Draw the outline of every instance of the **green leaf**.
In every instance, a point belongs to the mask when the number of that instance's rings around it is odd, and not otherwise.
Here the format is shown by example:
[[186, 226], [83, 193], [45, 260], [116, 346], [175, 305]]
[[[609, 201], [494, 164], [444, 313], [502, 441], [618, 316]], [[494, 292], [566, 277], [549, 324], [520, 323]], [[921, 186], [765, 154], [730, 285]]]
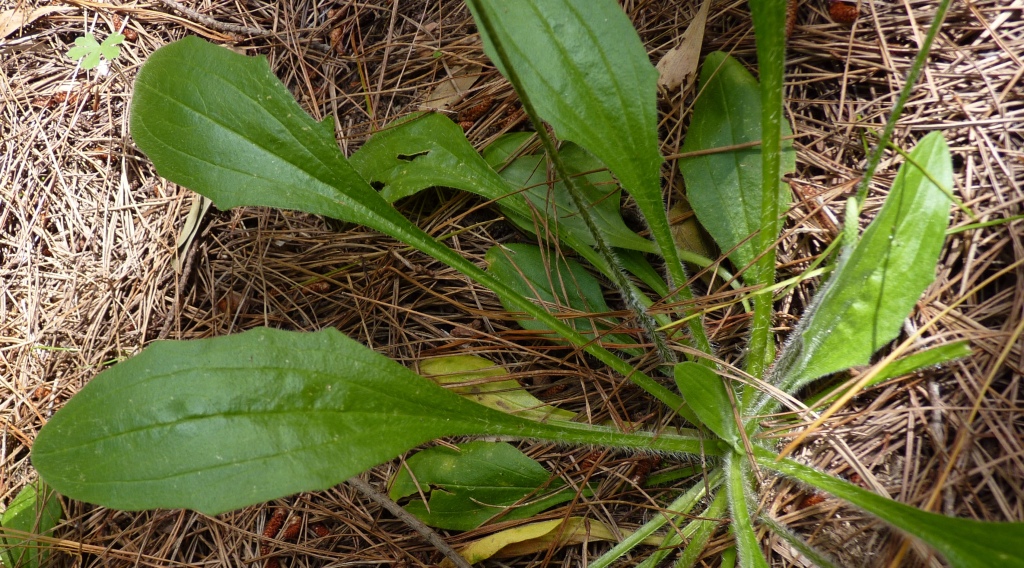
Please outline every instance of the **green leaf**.
[[756, 447], [758, 464], [799, 480], [815, 488], [832, 493], [877, 516], [893, 526], [922, 540], [944, 556], [951, 565], [958, 568], [984, 568], [995, 566], [1007, 568], [1024, 567], [1024, 557], [1021, 546], [1024, 541], [1024, 523], [995, 523], [948, 517], [924, 511], [886, 498], [789, 459], [776, 461], [776, 455]]
[[[660, 157], [657, 135], [656, 84], [658, 75], [630, 21], [616, 2], [605, 0], [532, 0], [513, 2], [477, 0], [468, 4], [476, 19], [484, 12], [495, 28], [496, 39], [481, 31], [485, 51], [502, 73], [508, 78], [508, 67], [514, 68], [522, 84], [516, 86], [530, 98], [544, 120], [552, 126], [559, 137], [580, 144], [607, 165], [629, 191], [642, 193], [637, 199], [654, 197], [657, 203], [645, 203], [647, 207], [663, 209], [660, 186]], [[501, 42], [511, 60], [503, 62], [495, 51], [494, 39]]]
[[[429, 526], [450, 530], [473, 530], [499, 514], [502, 521], [529, 518], [553, 506], [574, 499], [576, 492], [559, 479], [555, 478], [538, 463], [507, 443], [470, 442], [456, 446], [458, 450], [440, 446], [424, 450], [406, 460], [407, 468], [402, 468], [392, 481], [390, 496], [393, 500], [414, 496], [405, 508]], [[421, 488], [429, 500], [426, 505], [419, 496]]]
[[[878, 215], [865, 231], [856, 246], [842, 255], [836, 269], [794, 331], [790, 342], [773, 372], [774, 382], [787, 392], [793, 392], [816, 378], [857, 365], [867, 364], [872, 354], [897, 336], [905, 319], [926, 287], [934, 280], [937, 261], [943, 245], [948, 220], [949, 200], [922, 172], [909, 162], [900, 168], [891, 191]], [[948, 148], [940, 133], [932, 133], [921, 140], [911, 155], [939, 182], [952, 186], [952, 166]]]
[[[658, 146], [656, 95], [658, 73], [650, 63], [643, 44], [619, 5], [612, 0], [526, 0], [522, 1], [471, 0], [467, 3], [477, 22], [486, 52], [504, 75], [510, 79], [524, 103], [549, 124], [560, 138], [577, 143], [606, 165], [635, 200], [667, 264], [672, 280], [680, 285], [687, 280], [672, 240], [661, 189], [660, 168], [662, 161]], [[711, 350], [699, 322], [691, 323], [691, 330], [700, 349]], [[611, 260], [597, 267], [606, 274], [615, 268], [603, 266]], [[679, 293], [686, 298], [688, 289]]]
[[[84, 36], [78, 37], [74, 40], [75, 47], [70, 48], [67, 53], [71, 59], [77, 61], [82, 59], [97, 51], [99, 46], [98, 42], [95, 38], [92, 33], [86, 33]], [[98, 54], [97, 56], [97, 64], [98, 62]]]
[[327, 488], [421, 443], [445, 435], [479, 432], [503, 423], [505, 416], [470, 402], [439, 387], [331, 329], [312, 334], [299, 334], [260, 328], [238, 335], [198, 341], [155, 343], [144, 352], [100, 374], [51, 419], [38, 436], [31, 458], [43, 477], [67, 496], [119, 509], [188, 508], [214, 514], [298, 491]]
[[717, 375], [713, 369], [695, 362], [682, 362], [674, 366], [674, 375], [676, 384], [687, 403], [704, 425], [723, 440], [739, 451], [742, 447], [732, 403], [722, 378]]
[[969, 341], [965, 340], [933, 347], [894, 361], [883, 368], [875, 379], [868, 383], [867, 388], [891, 378], [909, 374], [928, 367], [932, 367], [970, 356], [973, 352]]
[[456, 252], [437, 241], [402, 216], [354, 171], [340, 152], [326, 121], [318, 124], [303, 111], [269, 69], [264, 58], [248, 58], [191, 36], [156, 50], [138, 74], [132, 107], [131, 131], [138, 145], [152, 160], [160, 175], [209, 197], [221, 208], [256, 205], [300, 210], [366, 226], [393, 237], [429, 255], [501, 294], [523, 311], [548, 322], [552, 329], [640, 386], [674, 410], [683, 404], [679, 397], [604, 348], [588, 340]]
[[491, 167], [500, 172], [505, 166], [529, 147], [535, 138], [535, 134], [531, 132], [511, 132], [500, 136], [490, 144], [484, 148], [481, 154], [484, 159]]
[[112, 60], [116, 58], [120, 55], [120, 49], [119, 45], [124, 41], [125, 37], [121, 34], [111, 34], [103, 41], [98, 50], [100, 55], [108, 60]]
[[[894, 361], [886, 366], [862, 388], [869, 388], [893, 378], [909, 374], [925, 368], [937, 366], [958, 359], [970, 356], [972, 352], [969, 341], [960, 341], [930, 348], [915, 354]], [[807, 398], [804, 402], [809, 406], [815, 405], [822, 400], [831, 401], [839, 397], [841, 393], [834, 388], [820, 394]]]
[[[678, 165], [686, 183], [687, 198], [701, 223], [724, 251], [732, 250], [728, 257], [740, 269], [749, 266], [760, 252], [758, 239], [749, 237], [760, 231], [762, 203], [762, 159], [760, 146], [681, 159]], [[713, 52], [705, 58], [700, 77], [701, 93], [694, 106], [693, 117], [682, 148], [683, 153], [719, 148], [762, 140], [760, 88], [756, 80], [737, 60], [722, 52]], [[783, 151], [783, 173], [795, 171], [795, 153], [788, 142]], [[780, 210], [785, 211], [790, 201], [789, 188], [780, 182], [778, 196]], [[783, 135], [792, 134], [788, 127], [784, 125]], [[745, 272], [744, 277], [749, 281], [752, 274]], [[777, 236], [781, 221], [774, 232]]]
[[[6, 568], [34, 568], [47, 565], [47, 560], [50, 555], [50, 547], [48, 543], [37, 540], [28, 535], [52, 536], [52, 531], [60, 521], [62, 509], [57, 493], [40, 480], [25, 486], [11, 502], [0, 519], [0, 560]], [[25, 539], [7, 531], [18, 531], [26, 534]]]
[[[450, 390], [487, 407], [528, 419], [540, 422], [551, 420], [573, 420], [577, 414], [547, 404], [533, 396], [513, 379], [491, 380], [486, 379], [507, 376], [507, 372], [487, 359], [471, 355], [457, 355], [425, 360], [418, 365], [420, 373], [443, 386], [450, 386]], [[460, 386], [451, 386], [459, 383], [470, 383]]]
[[191, 36], [156, 50], [139, 72], [132, 103], [131, 130], [138, 146], [151, 158], [162, 176], [211, 198], [221, 210], [243, 205], [257, 205], [301, 210], [367, 226], [393, 234], [411, 233], [408, 222], [354, 171], [341, 154], [333, 135], [300, 108], [284, 85], [273, 75], [264, 57], [246, 57]]
[[262, 328], [231, 336], [183, 342], [158, 341], [138, 355], [98, 375], [50, 419], [38, 435], [32, 451], [32, 462], [46, 482], [68, 497], [119, 509], [188, 508], [213, 514], [301, 491], [325, 489], [430, 439], [452, 435], [500, 435], [628, 447], [646, 447], [675, 452], [719, 451], [715, 446], [686, 435], [638, 433], [626, 434], [602, 427], [575, 423], [536, 423], [486, 408], [448, 391], [332, 329], [306, 334]]
[[[621, 216], [619, 187], [600, 161], [576, 144], [565, 143], [559, 151], [564, 162], [573, 174], [591, 173], [577, 177], [583, 191], [584, 199], [591, 205], [590, 212], [597, 228], [606, 238], [609, 245], [619, 248], [647, 252], [655, 252], [654, 243], [638, 235], [626, 226]], [[544, 155], [530, 155], [513, 160], [502, 170], [501, 175], [514, 187], [525, 195], [534, 211], [542, 212], [541, 218], [556, 226], [546, 227], [549, 231], [563, 236], [567, 235], [592, 248], [596, 243], [569, 194], [566, 185], [560, 181], [552, 183]], [[508, 216], [521, 228], [532, 233], [537, 232], [538, 219], [513, 215]]]
[[430, 187], [449, 187], [473, 193], [494, 201], [518, 200], [514, 207], [523, 212], [521, 199], [512, 193], [512, 189], [484, 160], [469, 143], [460, 127], [442, 114], [426, 113], [402, 118], [376, 134], [350, 157], [350, 164], [370, 185], [379, 186], [381, 194], [387, 201], [393, 202]]
[[[576, 313], [588, 315], [564, 319], [582, 335], [621, 344], [636, 343], [630, 336], [622, 334], [605, 336], [605, 332], [618, 322], [611, 318], [597, 319], [598, 315], [610, 312], [599, 283], [580, 263], [563, 257], [554, 252], [548, 252], [534, 245], [522, 244], [509, 244], [492, 247], [487, 253], [488, 272], [524, 296], [532, 299], [554, 314]], [[524, 329], [538, 331], [551, 331], [550, 326], [533, 318], [520, 317], [516, 320]], [[513, 312], [517, 309], [499, 292], [498, 297], [507, 310]]]

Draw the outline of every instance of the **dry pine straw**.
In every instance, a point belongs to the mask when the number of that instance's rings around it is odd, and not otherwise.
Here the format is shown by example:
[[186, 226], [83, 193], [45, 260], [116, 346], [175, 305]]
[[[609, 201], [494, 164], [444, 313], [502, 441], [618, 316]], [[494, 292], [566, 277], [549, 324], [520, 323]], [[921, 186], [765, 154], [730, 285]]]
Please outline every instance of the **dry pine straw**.
[[[656, 427], [668, 420], [647, 398], [590, 360], [534, 338], [503, 316], [495, 297], [432, 260], [370, 232], [303, 214], [257, 209], [210, 213], [176, 273], [174, 244], [194, 195], [159, 178], [127, 134], [127, 106], [136, 69], [154, 49], [188, 33], [268, 56], [278, 75], [314, 117], [337, 116], [342, 148], [349, 153], [389, 120], [416, 109], [433, 87], [466, 64], [484, 64], [481, 78], [450, 111], [479, 146], [505, 130], [526, 128], [511, 91], [485, 62], [469, 16], [458, 2], [310, 2], [187, 2], [210, 20], [189, 19], [159, 3], [126, 2], [115, 5], [73, 0], [66, 11], [50, 15], [0, 42], [0, 129], [0, 418], [0, 500], [6, 504], [34, 475], [28, 460], [30, 443], [45, 420], [108, 362], [130, 356], [154, 339], [210, 337], [262, 325], [311, 330], [331, 326], [408, 365], [432, 356], [473, 353], [492, 358], [540, 397], [600, 420], [635, 420]], [[924, 506], [936, 492], [932, 510], [985, 520], [1024, 520], [1021, 382], [1024, 352], [1012, 339], [1024, 323], [1021, 221], [953, 234], [947, 241], [938, 276], [906, 323], [908, 333], [956, 303], [921, 339], [919, 348], [959, 339], [972, 341], [972, 358], [883, 385], [858, 398], [804, 449], [802, 458], [907, 503]], [[853, 28], [830, 22], [825, 1], [806, 1], [789, 44], [786, 109], [795, 131], [799, 170], [792, 182], [795, 199], [780, 254], [780, 278], [795, 275], [835, 237], [845, 198], [864, 163], [863, 132], [881, 128], [933, 10], [932, 0], [865, 3]], [[260, 565], [268, 554], [290, 566], [332, 566], [350, 562], [421, 567], [439, 560], [436, 552], [404, 526], [343, 485], [211, 518], [185, 511], [117, 512], [65, 500], [67, 520], [59, 531], [57, 564], [79, 566]], [[894, 140], [906, 148], [929, 131], [941, 130], [955, 153], [956, 191], [984, 222], [1021, 213], [1024, 158], [1022, 151], [1024, 0], [956, 2]], [[522, 449], [571, 483], [597, 482], [598, 492], [543, 516], [584, 515], [627, 530], [650, 518], [681, 486], [641, 489], [636, 482], [646, 465], [631, 455], [525, 444]], [[902, 546], [902, 538], [839, 502], [775, 480], [763, 492], [762, 506], [850, 565], [882, 566]], [[429, 191], [400, 205], [421, 226], [477, 262], [494, 242], [529, 240], [476, 200], [450, 191]], [[693, 2], [630, 2], [625, 5], [655, 59], [672, 47], [696, 8]], [[92, 28], [100, 39], [124, 22], [135, 33], [106, 77], [79, 70], [63, 55], [75, 37]], [[753, 39], [743, 1], [713, 3], [704, 50], [727, 49], [749, 64], [753, 59]], [[692, 89], [662, 97], [664, 154], [679, 151], [694, 94]], [[729, 361], [738, 359], [747, 317], [733, 308], [712, 312], [708, 326]], [[513, 565], [578, 565], [604, 546], [590, 544], [513, 560]], [[799, 316], [817, 283], [810, 282], [779, 303], [778, 331], [783, 336]], [[872, 186], [864, 217], [878, 210], [899, 160], [889, 157]], [[260, 536], [280, 509], [299, 529], [271, 540]], [[788, 546], [772, 537], [765, 540], [777, 565], [803, 565]], [[233, 35], [217, 22], [270, 31], [254, 40]], [[365, 475], [380, 488], [401, 463], [397, 460]], [[906, 563], [933, 566], [937, 561], [915, 547]], [[448, 535], [456, 546], [493, 530]], [[308, 47], [310, 42], [334, 45], [329, 55]], [[665, 170], [674, 188], [679, 176], [671, 162]], [[982, 282], [1010, 266], [1005, 274], [967, 295]], [[733, 298], [719, 289], [707, 304]], [[667, 459], [654, 472], [684, 466]], [[954, 227], [973, 222], [955, 211]], [[709, 548], [708, 559], [723, 547], [721, 538]], [[0, 10], [30, 2], [0, 2]]]

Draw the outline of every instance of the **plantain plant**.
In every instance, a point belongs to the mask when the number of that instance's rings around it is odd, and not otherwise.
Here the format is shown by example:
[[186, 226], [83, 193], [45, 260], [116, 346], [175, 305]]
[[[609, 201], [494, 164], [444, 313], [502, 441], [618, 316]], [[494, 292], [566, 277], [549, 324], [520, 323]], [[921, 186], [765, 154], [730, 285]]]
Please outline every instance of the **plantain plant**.
[[[827, 279], [776, 360], [771, 325], [772, 293], [756, 293], [744, 384], [720, 367], [699, 315], [680, 307], [675, 321], [647, 310], [655, 300], [690, 306], [684, 262], [712, 263], [675, 247], [663, 200], [658, 149], [655, 70], [628, 19], [613, 0], [468, 0], [489, 57], [514, 86], [535, 125], [544, 154], [517, 157], [522, 135], [503, 140], [479, 155], [452, 122], [438, 114], [411, 116], [374, 137], [348, 161], [338, 150], [331, 121], [317, 122], [304, 113], [262, 58], [248, 58], [190, 36], [156, 51], [139, 71], [131, 111], [131, 134], [162, 176], [211, 198], [219, 207], [268, 206], [304, 211], [370, 227], [442, 261], [495, 293], [523, 324], [586, 351], [679, 415], [684, 427], [665, 432], [630, 431], [572, 421], [562, 409], [488, 404], [487, 393], [451, 391], [329, 328], [310, 334], [262, 328], [235, 335], [187, 342], [161, 341], [98, 375], [54, 415], [35, 440], [32, 461], [47, 483], [68, 497], [123, 510], [184, 507], [212, 515], [297, 492], [325, 489], [432, 439], [447, 436], [498, 436], [709, 458], [709, 473], [654, 520], [591, 565], [606, 566], [672, 519], [690, 539], [678, 563], [692, 566], [717, 525], [706, 519], [729, 516], [741, 566], [767, 566], [757, 526], [776, 532], [822, 566], [832, 561], [757, 509], [755, 470], [775, 472], [836, 495], [929, 545], [954, 566], [1023, 566], [1024, 523], [986, 523], [937, 515], [894, 501], [782, 456], [763, 432], [758, 417], [785, 407], [806, 412], [796, 397], [804, 386], [830, 374], [870, 362], [871, 355], [898, 336], [903, 321], [933, 277], [947, 227], [952, 170], [948, 148], [938, 132], [922, 138], [900, 169], [882, 209], [862, 234], [857, 233], [859, 202], [851, 199], [839, 254]], [[785, 0], [752, 1], [761, 84], [724, 53], [707, 56], [686, 149], [703, 149], [761, 140], [760, 146], [688, 159], [680, 165], [694, 212], [742, 274], [743, 284], [770, 291], [775, 279], [775, 247], [788, 199], [781, 177], [794, 163], [780, 120]], [[529, 245], [495, 246], [484, 270], [422, 231], [391, 205], [394, 200], [435, 185], [473, 192], [497, 203], [511, 220], [552, 245], [566, 245], [615, 286], [642, 325], [647, 344], [615, 331], [618, 321], [591, 316], [608, 308], [586, 265]], [[619, 186], [637, 202], [652, 239], [631, 232], [618, 217]], [[901, 364], [927, 365], [970, 353], [964, 344], [951, 344]], [[651, 377], [626, 361], [652, 344], [662, 364]], [[471, 445], [470, 457], [508, 455], [509, 449]], [[441, 526], [467, 529], [466, 518], [448, 518]], [[554, 486], [548, 504], [565, 501], [563, 487]], [[658, 255], [665, 275], [652, 268], [646, 255]], [[665, 544], [679, 544], [679, 533], [670, 533]], [[555, 179], [534, 179], [550, 167]], [[575, 317], [555, 317], [559, 305]], [[664, 550], [644, 561], [653, 567]], [[630, 275], [658, 294], [654, 299]], [[435, 465], [447, 455], [420, 460]]]

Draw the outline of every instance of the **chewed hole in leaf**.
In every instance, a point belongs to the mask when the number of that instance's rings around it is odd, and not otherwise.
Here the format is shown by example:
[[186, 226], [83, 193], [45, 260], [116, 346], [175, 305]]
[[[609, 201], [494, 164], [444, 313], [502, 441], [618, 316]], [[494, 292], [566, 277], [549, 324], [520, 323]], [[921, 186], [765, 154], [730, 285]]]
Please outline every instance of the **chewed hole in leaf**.
[[420, 157], [427, 156], [430, 152], [428, 149], [423, 151], [410, 154], [397, 154], [396, 159], [403, 161], [411, 162]]

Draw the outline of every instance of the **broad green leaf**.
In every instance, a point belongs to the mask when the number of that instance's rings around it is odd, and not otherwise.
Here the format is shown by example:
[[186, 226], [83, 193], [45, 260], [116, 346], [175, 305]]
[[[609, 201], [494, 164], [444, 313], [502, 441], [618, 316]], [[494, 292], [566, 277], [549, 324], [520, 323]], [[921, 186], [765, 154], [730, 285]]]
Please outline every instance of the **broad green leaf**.
[[[50, 555], [50, 544], [34, 539], [29, 535], [40, 535], [52, 537], [52, 531], [60, 521], [62, 508], [57, 494], [42, 481], [37, 481], [26, 485], [10, 503], [0, 519], [0, 560], [5, 568], [35, 568], [48, 565], [47, 561]], [[27, 536], [15, 536], [14, 531]]]
[[39, 434], [32, 453], [33, 464], [56, 489], [73, 498], [126, 510], [185, 507], [212, 514], [304, 490], [327, 488], [419, 444], [444, 435], [478, 433], [515, 419], [466, 401], [331, 329], [308, 335], [259, 328], [242, 334], [199, 341], [156, 343], [138, 355], [98, 375], [57, 413]]
[[507, 183], [488, 165], [467, 140], [462, 128], [440, 113], [426, 113], [402, 118], [376, 134], [350, 157], [350, 164], [369, 183], [380, 188], [381, 195], [390, 203], [430, 187], [449, 187], [473, 193], [493, 201], [519, 200], [513, 207], [522, 212], [522, 203]]
[[[553, 506], [573, 499], [577, 491], [566, 487], [562, 480], [555, 478], [538, 463], [509, 444], [479, 441], [457, 445], [458, 450], [439, 446], [422, 451], [406, 460], [407, 468], [402, 468], [393, 479], [389, 494], [396, 501], [408, 497], [413, 498], [404, 508], [428, 525], [449, 530], [473, 530], [500, 514], [502, 521], [529, 518]], [[421, 489], [429, 500], [425, 505], [419, 495]]]
[[454, 385], [460, 383], [472, 383], [459, 386], [450, 386], [450, 390], [463, 396], [468, 399], [490, 408], [539, 422], [550, 420], [571, 420], [577, 417], [575, 413], [549, 405], [533, 396], [513, 379], [493, 380], [486, 380], [492, 377], [507, 377], [507, 372], [490, 361], [481, 357], [470, 355], [456, 355], [425, 360], [418, 365], [421, 374], [444, 386]]
[[485, 161], [494, 169], [500, 172], [511, 161], [524, 152], [531, 144], [535, 138], [535, 134], [531, 132], [512, 132], [500, 136], [494, 141], [482, 150], [481, 154]]
[[[782, 357], [773, 372], [775, 382], [785, 391], [792, 392], [816, 378], [857, 365], [867, 364], [872, 354], [897, 336], [905, 319], [926, 287], [934, 280], [936, 264], [943, 245], [949, 214], [949, 199], [915, 166], [907, 162], [900, 168], [891, 191], [878, 215], [865, 231], [855, 247], [841, 256], [836, 269], [794, 331]], [[948, 148], [941, 134], [936, 132], [924, 137], [911, 154], [939, 182], [952, 186], [952, 166]]]
[[752, 513], [752, 505], [756, 507], [751, 491], [751, 477], [747, 466], [746, 455], [735, 452], [726, 458], [726, 488], [732, 520], [731, 527], [735, 537], [741, 568], [769, 568], [761, 548], [760, 541], [753, 526]]
[[[551, 183], [545, 157], [541, 155], [530, 155], [515, 159], [502, 170], [501, 176], [526, 197], [534, 211], [543, 212], [528, 219], [513, 214], [509, 217], [523, 229], [532, 232], [537, 232], [537, 223], [549, 223], [557, 226], [542, 228], [542, 233], [547, 232], [570, 236], [592, 248], [596, 243], [572, 200], [564, 183], [560, 181]], [[590, 212], [597, 228], [613, 247], [655, 253], [654, 243], [638, 235], [626, 226], [620, 211], [620, 190], [612, 177], [598, 159], [575, 144], [565, 143], [559, 151], [564, 162], [571, 172], [578, 174], [590, 173], [578, 177], [585, 200], [591, 204]]]
[[[505, 530], [482, 538], [459, 550], [460, 555], [472, 564], [491, 558], [512, 558], [572, 544], [617, 540], [616, 534], [601, 521], [579, 517], [532, 523]], [[642, 544], [656, 546], [661, 542], [661, 537], [648, 537]], [[441, 563], [442, 568], [451, 567], [451, 563], [447, 559]], [[619, 529], [620, 533], [627, 532]]]
[[[604, 335], [616, 321], [610, 318], [597, 319], [611, 311], [604, 299], [604, 294], [596, 278], [575, 260], [565, 258], [554, 252], [547, 252], [535, 245], [521, 244], [509, 244], [492, 247], [486, 254], [489, 272], [524, 296], [533, 299], [554, 314], [583, 314], [564, 320], [584, 336], [622, 344], [636, 343], [630, 336], [622, 334]], [[550, 331], [550, 327], [545, 323], [532, 318], [521, 317], [516, 320], [524, 329], [538, 331]], [[508, 311], [517, 311], [500, 292], [499, 298]]]
[[1024, 567], [1022, 548], [1024, 541], [1024, 523], [996, 523], [949, 517], [924, 511], [881, 496], [787, 458], [776, 462], [776, 455], [756, 447], [757, 462], [762, 466], [799, 480], [813, 487], [833, 494], [875, 515], [895, 527], [922, 540], [944, 556], [947, 562], [957, 568], [987, 568], [993, 566], [1008, 568]]
[[[663, 209], [660, 186], [660, 157], [657, 134], [656, 83], [658, 75], [631, 23], [617, 4], [609, 0], [531, 0], [512, 2], [496, 0], [476, 0], [467, 3], [479, 23], [482, 15], [494, 26], [495, 38], [488, 36], [486, 26], [480, 25], [485, 51], [506, 78], [512, 68], [519, 80], [518, 90], [528, 98], [561, 139], [576, 142], [606, 164], [638, 201], [645, 200], [641, 208]], [[495, 41], [500, 42], [510, 60], [504, 61], [495, 50]]]
[[[695, 436], [645, 433], [624, 434], [605, 427], [574, 423], [536, 423], [481, 406], [446, 390], [332, 329], [314, 333], [296, 333], [262, 328], [231, 336], [183, 342], [156, 342], [142, 353], [101, 373], [55, 414], [38, 435], [32, 451], [32, 462], [49, 485], [68, 497], [119, 509], [188, 508], [213, 514], [301, 491], [325, 489], [430, 439], [452, 435], [504, 435], [603, 445], [645, 447], [675, 452], [697, 452], [702, 447]], [[711, 453], [721, 450], [705, 442], [703, 447]]]
[[367, 226], [408, 244], [501, 294], [519, 309], [549, 324], [550, 328], [622, 374], [674, 410], [683, 404], [677, 395], [599, 345], [590, 341], [460, 255], [437, 241], [402, 216], [354, 171], [339, 151], [328, 120], [318, 124], [303, 111], [269, 69], [264, 58], [248, 58], [191, 36], [156, 50], [138, 74], [132, 106], [131, 131], [139, 146], [153, 161], [160, 175], [209, 197], [221, 208], [257, 205], [301, 210]]
[[139, 72], [132, 103], [131, 130], [137, 144], [154, 163], [161, 175], [212, 199], [221, 210], [249, 204], [301, 210], [368, 226], [400, 238], [415, 231], [408, 222], [355, 172], [342, 155], [332, 134], [300, 108], [285, 86], [273, 75], [264, 57], [246, 57], [191, 36], [156, 50]]
[[693, 362], [682, 362], [674, 366], [674, 375], [676, 384], [687, 403], [704, 425], [719, 437], [738, 450], [742, 448], [732, 403], [722, 378], [717, 375], [714, 370], [704, 365]]
[[[713, 153], [679, 160], [679, 167], [686, 183], [687, 197], [700, 222], [724, 251], [731, 251], [729, 257], [739, 270], [749, 266], [760, 252], [758, 238], [749, 238], [760, 230], [762, 205], [762, 160], [760, 147]], [[719, 148], [761, 140], [760, 88], [755, 78], [735, 59], [722, 52], [708, 54], [702, 67], [700, 81], [700, 95], [694, 106], [693, 117], [682, 148], [683, 153]], [[795, 171], [795, 153], [787, 142], [783, 156], [783, 173]], [[784, 212], [790, 201], [789, 188], [780, 182], [778, 196], [780, 210]], [[784, 125], [782, 134], [787, 135], [792, 132]], [[748, 281], [753, 275], [745, 271], [744, 276]], [[782, 227], [780, 222], [774, 234]]]

